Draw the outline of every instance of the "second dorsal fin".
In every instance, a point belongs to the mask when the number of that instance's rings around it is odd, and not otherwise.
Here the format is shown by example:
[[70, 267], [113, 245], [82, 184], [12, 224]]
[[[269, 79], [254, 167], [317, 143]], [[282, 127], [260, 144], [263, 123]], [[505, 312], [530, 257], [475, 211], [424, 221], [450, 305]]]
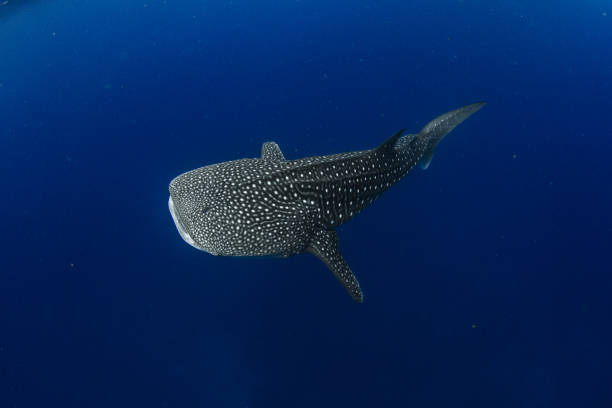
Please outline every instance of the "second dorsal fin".
[[389, 152], [394, 150], [398, 141], [402, 135], [404, 133], [405, 129], [401, 129], [375, 149], [375, 151], [380, 152]]

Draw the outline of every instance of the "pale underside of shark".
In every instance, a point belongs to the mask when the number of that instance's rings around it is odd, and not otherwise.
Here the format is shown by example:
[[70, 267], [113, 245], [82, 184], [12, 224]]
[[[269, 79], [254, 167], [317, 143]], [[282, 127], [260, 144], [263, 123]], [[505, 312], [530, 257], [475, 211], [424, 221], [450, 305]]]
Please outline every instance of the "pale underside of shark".
[[418, 163], [427, 169], [437, 143], [455, 127], [486, 104], [481, 102], [462, 107], [442, 115], [429, 122], [418, 134], [404, 134], [402, 129], [375, 149], [290, 160], [286, 160], [277, 143], [269, 142], [263, 144], [260, 158], [242, 159], [207, 166], [181, 174], [170, 183], [169, 209], [181, 237], [192, 246], [215, 255], [232, 256], [274, 256], [285, 257], [305, 252], [311, 253], [324, 262], [356, 302], [363, 302], [363, 295], [357, 280], [340, 252], [335, 227], [349, 220], [367, 207], [385, 191], [398, 182]]

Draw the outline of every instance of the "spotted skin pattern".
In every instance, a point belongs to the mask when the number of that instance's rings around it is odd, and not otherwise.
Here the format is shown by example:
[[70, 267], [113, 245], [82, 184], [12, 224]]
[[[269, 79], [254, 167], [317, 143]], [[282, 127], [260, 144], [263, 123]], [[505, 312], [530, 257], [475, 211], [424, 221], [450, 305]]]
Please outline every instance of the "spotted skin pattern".
[[176, 226], [184, 240], [196, 248], [215, 255], [230, 256], [272, 256], [285, 257], [305, 252], [311, 253], [323, 261], [356, 301], [363, 302], [363, 295], [358, 282], [340, 252], [335, 227], [351, 219], [377, 199], [381, 194], [399, 181], [419, 162], [425, 167], [429, 164], [435, 146], [452, 129], [483, 106], [482, 102], [463, 107], [440, 116], [427, 124], [419, 134], [402, 136], [403, 130], [396, 133], [376, 149], [290, 160], [286, 160], [277, 143], [269, 142], [263, 144], [260, 158], [238, 160], [211, 165], [181, 174], [170, 183], [169, 207]]

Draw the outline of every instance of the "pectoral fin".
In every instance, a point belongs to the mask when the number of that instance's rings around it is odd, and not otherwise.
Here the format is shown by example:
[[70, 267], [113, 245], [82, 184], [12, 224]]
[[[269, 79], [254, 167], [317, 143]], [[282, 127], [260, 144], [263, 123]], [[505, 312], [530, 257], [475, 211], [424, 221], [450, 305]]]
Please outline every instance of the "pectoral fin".
[[274, 142], [267, 142], [262, 145], [261, 154], [261, 159], [269, 161], [284, 161], [285, 158], [279, 146]]
[[309, 247], [305, 250], [311, 253], [325, 263], [335, 276], [349, 293], [354, 300], [360, 303], [363, 301], [363, 295], [358, 282], [342, 256], [338, 247], [338, 239], [336, 231], [332, 230], [326, 230], [322, 229], [314, 235]]

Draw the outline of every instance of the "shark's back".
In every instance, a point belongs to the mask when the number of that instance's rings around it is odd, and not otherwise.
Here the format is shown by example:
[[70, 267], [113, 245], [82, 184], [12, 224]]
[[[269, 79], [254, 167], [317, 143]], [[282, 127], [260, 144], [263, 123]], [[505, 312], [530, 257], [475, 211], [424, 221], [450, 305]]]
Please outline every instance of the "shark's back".
[[[426, 145], [411, 135], [401, 136], [401, 130], [376, 149], [350, 152], [277, 162], [277, 171], [263, 177], [264, 182], [279, 191], [291, 193], [316, 214], [314, 221], [316, 228], [332, 228], [349, 220], [366, 208], [384, 192], [404, 177], [407, 172], [415, 166], [423, 155]], [[414, 143], [406, 143], [409, 138]]]

